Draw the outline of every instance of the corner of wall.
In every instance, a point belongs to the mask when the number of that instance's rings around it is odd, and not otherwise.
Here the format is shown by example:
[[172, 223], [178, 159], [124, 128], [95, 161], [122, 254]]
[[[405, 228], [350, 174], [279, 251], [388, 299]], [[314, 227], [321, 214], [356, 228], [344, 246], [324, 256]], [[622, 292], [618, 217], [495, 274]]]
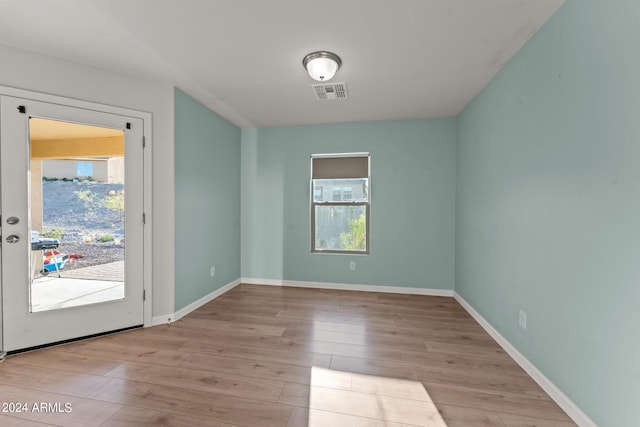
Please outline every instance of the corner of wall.
[[187, 94], [176, 88], [175, 93], [175, 214], [176, 245], [175, 258], [175, 295], [174, 310], [178, 311], [238, 278], [241, 273], [241, 130]]

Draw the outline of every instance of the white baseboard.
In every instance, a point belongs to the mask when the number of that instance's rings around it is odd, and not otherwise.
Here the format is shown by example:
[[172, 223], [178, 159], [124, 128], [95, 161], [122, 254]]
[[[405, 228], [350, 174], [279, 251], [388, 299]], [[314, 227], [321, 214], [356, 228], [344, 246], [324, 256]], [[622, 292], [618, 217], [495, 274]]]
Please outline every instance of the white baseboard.
[[200, 307], [237, 286], [241, 283], [241, 279], [237, 279], [201, 298], [173, 313], [159, 316], [154, 316], [152, 319], [152, 326], [174, 322], [194, 311]]
[[150, 326], [155, 326], [163, 324], [172, 323], [175, 319], [175, 313], [169, 313], [167, 314], [158, 316], [154, 316], [152, 317], [152, 321]]
[[389, 293], [420, 295], [453, 297], [453, 290], [431, 289], [408, 287], [384, 286], [356, 284], [348, 284], [325, 282], [314, 282], [273, 279], [243, 278], [240, 279], [242, 283], [250, 284], [274, 286], [297, 287], [320, 289], [345, 290], [354, 291]]
[[540, 371], [505, 338], [464, 299], [456, 292], [454, 292], [454, 297], [465, 309], [498, 343], [532, 378], [573, 420], [578, 426], [585, 427], [597, 427], [597, 425], [550, 380]]
[[251, 278], [247, 278], [243, 277], [240, 279], [242, 284], [248, 284], [260, 285], [279, 286], [285, 286], [284, 284], [284, 280], [280, 279], [267, 279]]

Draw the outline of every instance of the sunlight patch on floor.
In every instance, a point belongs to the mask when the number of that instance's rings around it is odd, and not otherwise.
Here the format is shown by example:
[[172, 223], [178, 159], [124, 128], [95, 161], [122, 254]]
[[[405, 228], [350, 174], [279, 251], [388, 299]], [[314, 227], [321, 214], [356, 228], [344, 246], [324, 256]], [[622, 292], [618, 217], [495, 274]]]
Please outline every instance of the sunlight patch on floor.
[[415, 381], [359, 374], [332, 370], [313, 366], [311, 373], [308, 427], [334, 426], [383, 427], [401, 427], [414, 426], [447, 427], [436, 406], [425, 389], [422, 383]]

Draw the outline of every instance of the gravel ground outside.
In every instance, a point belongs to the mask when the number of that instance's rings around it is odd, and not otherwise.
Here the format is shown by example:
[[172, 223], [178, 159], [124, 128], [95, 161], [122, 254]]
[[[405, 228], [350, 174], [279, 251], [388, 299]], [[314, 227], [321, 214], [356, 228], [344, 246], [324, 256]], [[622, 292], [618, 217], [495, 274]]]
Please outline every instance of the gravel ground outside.
[[[61, 242], [58, 250], [64, 254], [81, 254], [82, 258], [77, 258], [65, 265], [65, 270], [69, 270], [112, 262], [124, 260], [124, 212], [101, 206], [100, 202], [109, 196], [123, 191], [123, 184], [111, 184], [89, 181], [60, 181], [43, 181], [43, 233], [53, 230], [60, 233], [61, 237], [56, 236]], [[92, 200], [82, 200], [83, 195], [94, 196]], [[102, 242], [103, 235], [105, 240], [112, 236], [113, 240]]]

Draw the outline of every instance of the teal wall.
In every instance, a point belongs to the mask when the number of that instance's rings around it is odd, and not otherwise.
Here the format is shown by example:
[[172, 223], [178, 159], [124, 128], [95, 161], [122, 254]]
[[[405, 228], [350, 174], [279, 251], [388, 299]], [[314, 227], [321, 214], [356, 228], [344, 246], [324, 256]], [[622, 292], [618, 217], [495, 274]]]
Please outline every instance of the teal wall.
[[[456, 142], [455, 119], [416, 120], [252, 129], [242, 129], [242, 189], [243, 195], [242, 276], [250, 278], [396, 286], [453, 290], [454, 281], [455, 146]], [[371, 152], [371, 182], [370, 255], [321, 254], [310, 252], [310, 207], [309, 191], [311, 154], [346, 152]], [[349, 261], [356, 261], [356, 271], [349, 271]]]
[[[456, 235], [456, 291], [600, 426], [637, 426], [639, 422], [640, 380], [640, 179], [640, 24], [640, 1], [568, 0], [561, 8], [458, 117]], [[518, 308], [528, 312], [527, 331], [518, 328]]]
[[[240, 277], [240, 130], [176, 88], [175, 95], [175, 237], [176, 242], [175, 261], [175, 309], [178, 310]], [[216, 277], [210, 278], [210, 268], [216, 265]]]

